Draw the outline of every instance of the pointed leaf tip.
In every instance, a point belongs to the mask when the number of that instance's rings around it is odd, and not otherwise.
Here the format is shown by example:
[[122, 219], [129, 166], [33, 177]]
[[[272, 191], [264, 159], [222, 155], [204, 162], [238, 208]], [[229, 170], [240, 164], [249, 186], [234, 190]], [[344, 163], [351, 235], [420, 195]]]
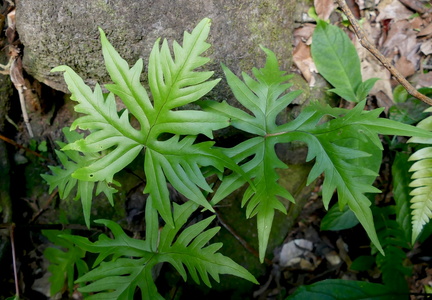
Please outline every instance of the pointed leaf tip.
[[50, 72], [52, 73], [57, 72], [64, 72], [70, 69], [69, 68], [69, 67], [65, 65], [62, 65], [55, 67], [53, 69], [52, 68]]

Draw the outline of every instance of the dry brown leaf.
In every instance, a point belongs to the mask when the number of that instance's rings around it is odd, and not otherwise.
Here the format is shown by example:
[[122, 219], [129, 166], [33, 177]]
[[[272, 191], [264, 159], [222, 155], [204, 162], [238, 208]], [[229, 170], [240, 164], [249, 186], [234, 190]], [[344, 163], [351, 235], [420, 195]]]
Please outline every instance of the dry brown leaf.
[[388, 19], [392, 19], [396, 21], [408, 19], [413, 13], [402, 4], [401, 4], [399, 0], [385, 0], [380, 2], [377, 8], [379, 12], [379, 14], [377, 18], [377, 22]]
[[430, 24], [421, 30], [420, 31], [417, 35], [420, 36], [427, 36], [432, 35], [432, 23], [430, 23]]
[[13, 62], [11, 65], [10, 70], [10, 77], [12, 82], [18, 90], [19, 85], [20, 86], [22, 87], [25, 86], [25, 83], [23, 75], [22, 62], [21, 57], [17, 57]]
[[416, 70], [416, 69], [413, 63], [404, 56], [403, 56], [398, 60], [396, 61], [395, 66], [396, 68], [405, 78], [410, 76], [414, 74]]
[[410, 81], [415, 88], [427, 87], [431, 87], [432, 85], [432, 72], [425, 73], [421, 73], [419, 72], [410, 77]]
[[15, 9], [8, 13], [7, 18], [8, 27], [6, 30], [5, 34], [7, 38], [9, 44], [11, 44], [15, 41], [17, 37], [16, 28], [16, 24], [15, 19], [16, 21], [15, 14]]
[[426, 41], [421, 44], [420, 49], [423, 54], [428, 55], [432, 54], [432, 40], [430, 39]]
[[328, 20], [331, 14], [334, 10], [336, 6], [336, 5], [333, 0], [314, 0], [314, 4], [315, 10], [319, 18], [324, 20]]
[[297, 67], [301, 72], [303, 76], [311, 87], [315, 84], [315, 80], [312, 74], [312, 72], [318, 73], [316, 67], [312, 59], [310, 47], [303, 42], [300, 41], [294, 50], [293, 55], [293, 61]]
[[315, 24], [308, 23], [304, 23], [302, 27], [296, 28], [293, 33], [294, 41], [294, 46], [297, 46], [300, 41], [305, 43], [310, 46], [310, 41], [313, 33], [316, 26]]
[[[423, 18], [419, 17], [415, 17], [410, 20], [411, 26], [412, 29], [417, 31], [424, 27], [425, 25], [425, 20]], [[418, 36], [418, 33], [417, 34]]]
[[428, 7], [420, 1], [416, 0], [398, 0], [402, 3], [413, 10], [417, 12], [422, 14], [426, 12], [428, 9]]
[[417, 39], [416, 31], [412, 27], [409, 21], [403, 20], [392, 23], [386, 39], [382, 47], [382, 54], [391, 60], [393, 60], [397, 54], [400, 57], [404, 56], [413, 63], [413, 65], [417, 66], [419, 62], [420, 58], [418, 52], [420, 45]]

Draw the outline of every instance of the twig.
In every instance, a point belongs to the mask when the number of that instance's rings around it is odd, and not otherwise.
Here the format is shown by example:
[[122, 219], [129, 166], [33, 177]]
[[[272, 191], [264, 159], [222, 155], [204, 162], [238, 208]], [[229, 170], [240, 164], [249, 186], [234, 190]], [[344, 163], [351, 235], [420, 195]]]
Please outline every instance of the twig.
[[349, 20], [359, 40], [361, 45], [365, 48], [381, 62], [390, 72], [401, 85], [406, 89], [409, 94], [418, 99], [432, 106], [432, 99], [422, 94], [415, 89], [401, 74], [384, 55], [382, 55], [372, 43], [368, 39], [351, 12], [344, 0], [336, 0], [338, 4], [345, 14]]
[[33, 138], [34, 136], [31, 125], [30, 124], [28, 115], [25, 102], [24, 91], [24, 87], [21, 85], [17, 86], [16, 84], [16, 87], [18, 91], [20, 102], [21, 108], [23, 115], [24, 122], [27, 128], [30, 138]]
[[14, 276], [15, 285], [16, 295], [16, 299], [19, 299], [19, 287], [17, 270], [16, 257], [15, 251], [14, 234], [15, 225], [13, 222], [10, 227], [10, 234], [12, 253], [13, 266]]
[[27, 152], [32, 154], [42, 159], [47, 161], [52, 164], [56, 164], [57, 163], [49, 158], [43, 156], [39, 153], [28, 148], [20, 144], [19, 144], [13, 140], [6, 137], [0, 134], [0, 139], [12, 145], [21, 149], [23, 149]]

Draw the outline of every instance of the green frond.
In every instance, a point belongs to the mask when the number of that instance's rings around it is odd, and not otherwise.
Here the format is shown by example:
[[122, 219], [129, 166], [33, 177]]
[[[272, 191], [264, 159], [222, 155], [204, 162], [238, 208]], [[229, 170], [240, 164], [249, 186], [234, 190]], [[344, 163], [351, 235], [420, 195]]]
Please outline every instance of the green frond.
[[[177, 109], [198, 100], [207, 93], [218, 83], [219, 79], [209, 80], [214, 72], [196, 71], [210, 60], [202, 55], [210, 46], [206, 41], [210, 28], [210, 19], [203, 19], [190, 34], [185, 31], [183, 45], [173, 42], [173, 56], [166, 40], [160, 44], [158, 40], [151, 51], [148, 68], [148, 78], [152, 100], [140, 81], [143, 64], [140, 59], [131, 69], [109, 42], [102, 29], [100, 29], [102, 49], [106, 67], [113, 83], [105, 86], [111, 92], [105, 96], [98, 84], [92, 91], [74, 71], [66, 66], [56, 67], [53, 71], [62, 71], [73, 99], [78, 102], [74, 109], [83, 115], [73, 122], [72, 129], [88, 130], [90, 134], [64, 146], [61, 151], [75, 152], [77, 167], [67, 169], [71, 172], [59, 174], [59, 170], [53, 167], [54, 176], [73, 177], [81, 188], [78, 193], [86, 207], [84, 211], [88, 211], [92, 200], [88, 191], [92, 190], [94, 182], [106, 182], [98, 190], [109, 191], [108, 184], [113, 182], [114, 175], [125, 167], [141, 153], [145, 154], [144, 168], [147, 176], [147, 188], [144, 192], [149, 193], [154, 202], [154, 206], [169, 225], [173, 226], [167, 181], [188, 199], [213, 210], [202, 193], [211, 191], [200, 168], [212, 165], [221, 171], [226, 167], [242, 172], [240, 168], [229, 158], [220, 151], [214, 150], [211, 143], [196, 143], [195, 139], [200, 134], [212, 138], [213, 131], [229, 125], [229, 118], [215, 113], [195, 110]], [[122, 113], [118, 112], [115, 100], [115, 94], [127, 107]], [[131, 114], [139, 121], [139, 128], [134, 128], [128, 120]], [[162, 134], [174, 135], [167, 141], [159, 141]], [[82, 157], [94, 157], [81, 164]], [[63, 188], [68, 192], [73, 182]]]
[[[290, 193], [278, 184], [278, 176], [276, 169], [288, 168], [276, 155], [275, 146], [278, 141], [278, 136], [272, 136], [280, 131], [280, 127], [276, 123], [276, 116], [299, 95], [300, 91], [288, 92], [286, 90], [292, 85], [286, 82], [292, 77], [280, 70], [277, 59], [273, 52], [262, 47], [267, 57], [265, 66], [260, 69], [253, 68], [252, 72], [256, 79], [242, 72], [242, 80], [229, 70], [226, 66], [222, 66], [229, 84], [236, 98], [251, 114], [245, 112], [226, 103], [202, 102], [201, 104], [206, 111], [217, 113], [231, 119], [231, 125], [256, 136], [230, 149], [223, 149], [224, 153], [233, 159], [235, 163], [239, 164], [244, 173], [252, 180], [252, 184], [248, 188], [243, 196], [242, 205], [246, 207], [246, 214], [248, 218], [256, 216], [260, 258], [263, 262], [272, 225], [275, 209], [286, 214], [286, 208], [277, 197], [286, 198], [294, 203], [294, 199]], [[234, 173], [225, 178], [211, 201], [213, 205], [220, 201], [229, 194], [247, 182], [240, 173]]]
[[78, 289], [86, 293], [95, 293], [87, 299], [132, 299], [137, 287], [141, 292], [142, 299], [163, 299], [157, 290], [152, 273], [155, 266], [160, 263], [166, 262], [171, 264], [186, 281], [188, 272], [197, 284], [202, 280], [207, 286], [211, 287], [210, 277], [219, 282], [221, 274], [230, 274], [257, 283], [256, 279], [245, 269], [230, 259], [217, 252], [222, 245], [219, 243], [210, 245], [210, 239], [219, 231], [218, 227], [206, 230], [215, 217], [207, 218], [181, 231], [191, 215], [199, 206], [191, 201], [181, 205], [174, 204], [173, 220], [174, 227], [166, 225], [159, 234], [159, 229], [156, 210], [153, 209], [153, 202], [149, 196], [146, 207], [146, 240], [138, 240], [127, 236], [120, 226], [111, 220], [99, 220], [94, 222], [106, 225], [113, 233], [114, 238], [110, 238], [103, 234], [94, 243], [85, 238], [78, 236], [66, 235], [61, 237], [72, 242], [82, 249], [86, 251], [98, 254], [92, 270], [77, 280], [77, 282], [86, 285]]
[[[84, 155], [80, 155], [77, 151], [67, 150], [60, 151], [56, 150], [56, 153], [62, 164], [62, 167], [54, 166], [50, 166], [50, 170], [52, 171], [53, 175], [44, 174], [40, 175], [47, 181], [50, 187], [49, 192], [51, 193], [57, 186], [60, 198], [64, 199], [68, 197], [72, 191], [76, 192], [74, 200], [80, 199], [82, 204], [84, 217], [87, 226], [90, 227], [90, 217], [92, 200], [93, 194], [97, 195], [103, 192], [107, 197], [111, 205], [114, 205], [113, 199], [113, 195], [117, 190], [113, 187], [109, 185], [107, 181], [103, 180], [96, 183], [92, 181], [86, 181], [73, 176], [74, 173], [81, 168], [85, 168], [102, 157], [103, 153], [85, 153]], [[83, 138], [83, 135], [73, 131], [70, 131], [68, 127], [64, 127], [63, 132], [67, 141], [71, 144]], [[67, 144], [60, 142], [56, 142], [60, 147], [64, 148]], [[115, 184], [120, 185], [115, 180]]]
[[[50, 247], [46, 248], [43, 255], [51, 262], [47, 270], [52, 274], [49, 278], [50, 284], [50, 295], [54, 297], [58, 293], [64, 291], [65, 284], [71, 294], [74, 289], [74, 280], [87, 272], [88, 268], [86, 263], [83, 259], [86, 252], [68, 241], [59, 237], [60, 234], [64, 234], [64, 231], [50, 230], [43, 230], [42, 234], [58, 247], [61, 247], [67, 251], [64, 251], [58, 248]], [[76, 275], [75, 269], [78, 271]]]
[[[412, 196], [411, 201], [412, 227], [412, 243], [415, 242], [422, 231], [424, 226], [429, 222], [432, 217], [432, 147], [426, 147], [416, 151], [409, 157], [409, 161], [414, 162], [408, 171], [412, 172], [411, 181], [409, 185], [412, 189], [410, 195]], [[417, 127], [427, 130], [432, 131], [432, 117], [429, 116], [417, 124]], [[414, 137], [407, 142], [432, 145], [432, 138], [426, 138]], [[429, 113], [432, 109], [428, 108], [424, 111]]]

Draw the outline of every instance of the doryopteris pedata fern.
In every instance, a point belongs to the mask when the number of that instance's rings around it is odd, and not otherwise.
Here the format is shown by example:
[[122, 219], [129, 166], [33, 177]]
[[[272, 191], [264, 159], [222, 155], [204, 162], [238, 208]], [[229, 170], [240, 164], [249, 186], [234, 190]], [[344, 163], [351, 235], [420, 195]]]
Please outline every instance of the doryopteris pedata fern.
[[[138, 286], [144, 298], [158, 297], [151, 269], [160, 262], [170, 262], [185, 279], [185, 265], [194, 281], [201, 279], [209, 285], [209, 275], [218, 281], [218, 274], [231, 274], [256, 282], [246, 270], [216, 252], [221, 244], [206, 245], [218, 229], [204, 230], [211, 223], [211, 217], [179, 232], [193, 211], [200, 205], [213, 212], [212, 206], [246, 182], [250, 182], [242, 201], [248, 217], [257, 216], [260, 261], [264, 259], [275, 211], [287, 212], [279, 197], [294, 201], [293, 196], [279, 184], [276, 169], [288, 167], [278, 158], [274, 145], [296, 140], [305, 142], [309, 149], [307, 160], [315, 162], [308, 179], [309, 184], [324, 172], [323, 199], [326, 208], [336, 189], [340, 208], [347, 206], [352, 210], [379, 251], [383, 252], [375, 231], [369, 199], [363, 194], [379, 192], [372, 184], [377, 174], [381, 160], [382, 146], [378, 134], [404, 135], [432, 138], [432, 132], [378, 117], [383, 109], [364, 111], [365, 100], [361, 101], [351, 110], [328, 107], [313, 102], [294, 121], [284, 124], [276, 124], [276, 116], [299, 95], [299, 91], [288, 92], [290, 76], [281, 71], [274, 53], [264, 48], [267, 58], [265, 67], [251, 70], [255, 78], [243, 73], [243, 81], [223, 65], [227, 80], [236, 98], [246, 110], [235, 108], [225, 102], [219, 103], [208, 101], [199, 102], [204, 111], [176, 109], [196, 101], [215, 86], [219, 80], [209, 80], [213, 73], [194, 71], [209, 60], [200, 56], [210, 46], [205, 41], [209, 32], [210, 21], [204, 18], [191, 33], [185, 33], [183, 46], [173, 42], [173, 59], [167, 42], [156, 43], [151, 53], [148, 68], [148, 80], [153, 102], [140, 82], [142, 59], [130, 68], [114, 49], [101, 31], [102, 48], [107, 69], [114, 83], [106, 86], [110, 93], [105, 96], [97, 84], [93, 92], [75, 72], [64, 65], [53, 70], [65, 72], [65, 79], [77, 105], [74, 109], [84, 115], [74, 121], [70, 128], [88, 130], [88, 136], [68, 135], [69, 143], [57, 153], [65, 168], [52, 168], [54, 176], [45, 176], [52, 189], [58, 185], [61, 196], [67, 195], [78, 184], [77, 196], [82, 198], [87, 225], [90, 219], [91, 194], [97, 181], [99, 190], [112, 197], [115, 173], [124, 168], [141, 152], [145, 155], [144, 169], [147, 181], [145, 192], [149, 194], [146, 209], [146, 240], [136, 240], [128, 237], [114, 221], [99, 221], [112, 229], [114, 240], [103, 235], [94, 243], [84, 238], [71, 236], [65, 237], [87, 251], [99, 254], [94, 269], [77, 281], [90, 283], [82, 292], [99, 292], [93, 299], [128, 299]], [[230, 125], [255, 136], [230, 149], [214, 148], [212, 142], [197, 142], [196, 137], [200, 134], [212, 139], [212, 131]], [[224, 178], [211, 202], [205, 198], [212, 190], [203, 173], [203, 167], [210, 167], [221, 172], [227, 167], [235, 171]], [[167, 182], [191, 201], [181, 206], [170, 203]], [[360, 101], [371, 85], [370, 81], [351, 93]], [[128, 108], [119, 114], [116, 107], [115, 94]], [[128, 120], [131, 114], [140, 122], [138, 128], [133, 127]], [[159, 236], [158, 212], [166, 223]]]
[[61, 237], [74, 243], [86, 251], [99, 254], [91, 271], [78, 279], [78, 283], [90, 283], [84, 287], [78, 289], [82, 292], [89, 293], [98, 293], [85, 299], [133, 299], [136, 288], [140, 289], [142, 299], [164, 299], [157, 291], [152, 271], [157, 264], [165, 262], [170, 263], [180, 274], [185, 281], [187, 277], [185, 267], [195, 282], [199, 283], [201, 279], [207, 286], [211, 287], [209, 275], [219, 283], [219, 274], [231, 274], [258, 283], [254, 277], [245, 269], [220, 253], [215, 253], [222, 247], [222, 243], [208, 244], [210, 239], [220, 230], [218, 226], [205, 231], [215, 217], [210, 217], [188, 227], [179, 233], [180, 229], [185, 225], [191, 215], [198, 207], [194, 202], [188, 202], [182, 205], [175, 204], [173, 213], [174, 227], [165, 226], [159, 234], [158, 217], [157, 212], [151, 207], [153, 201], [148, 201], [146, 207], [146, 240], [133, 239], [126, 235], [119, 225], [112, 221], [106, 220], [100, 220], [95, 222], [106, 225], [114, 235], [113, 240], [102, 234], [96, 242], [90, 242], [87, 238], [69, 235]]
[[[307, 161], [315, 160], [315, 164], [310, 173], [308, 180], [309, 184], [321, 174], [325, 175], [323, 186], [323, 202], [327, 208], [335, 188], [338, 193], [339, 207], [349, 206], [365, 229], [374, 245], [383, 252], [376, 234], [369, 199], [363, 194], [380, 192], [372, 184], [377, 174], [381, 161], [382, 146], [378, 134], [431, 136], [427, 131], [379, 117], [383, 109], [377, 109], [373, 111], [364, 111], [365, 100], [358, 103], [354, 109], [349, 110], [320, 105], [316, 103], [309, 106], [292, 122], [280, 125], [276, 125], [276, 116], [297, 96], [299, 92], [285, 92], [291, 85], [284, 83], [290, 78], [280, 71], [275, 55], [269, 49], [263, 49], [267, 55], [265, 68], [252, 70], [256, 80], [243, 72], [243, 82], [224, 66], [227, 80], [236, 98], [252, 115], [245, 112], [226, 103], [204, 102], [200, 104], [206, 109], [231, 118], [232, 126], [257, 136], [223, 152], [240, 164], [245, 173], [253, 179], [256, 190], [249, 188], [244, 194], [242, 204], [247, 206], [247, 217], [257, 216], [260, 259], [264, 258], [275, 210], [285, 212], [285, 208], [277, 197], [280, 196], [293, 201], [292, 196], [277, 183], [278, 177], [275, 169], [288, 167], [277, 157], [274, 146], [278, 143], [286, 143], [295, 140], [306, 142], [309, 150]], [[214, 205], [231, 192], [245, 183], [244, 178], [235, 173], [225, 178], [212, 201]], [[325, 118], [331, 119], [325, 123]]]
[[[111, 183], [115, 173], [127, 166], [142, 150], [146, 153], [144, 167], [147, 178], [146, 193], [150, 194], [155, 207], [168, 225], [174, 226], [171, 215], [171, 209], [166, 181], [170, 182], [175, 189], [191, 200], [212, 211], [213, 209], [206, 199], [201, 189], [210, 192], [211, 190], [200, 170], [202, 166], [211, 166], [221, 170], [226, 166], [238, 167], [219, 151], [212, 148], [213, 142], [195, 143], [196, 136], [200, 133], [212, 139], [212, 131], [228, 126], [228, 118], [214, 113], [194, 110], [173, 110], [184, 105], [194, 102], [211, 90], [219, 80], [208, 80], [214, 72], [194, 71], [209, 61], [200, 55], [211, 46], [205, 42], [209, 32], [210, 20], [204, 18], [190, 34], [185, 31], [183, 47], [173, 42], [174, 59], [165, 39], [161, 45], [156, 42], [151, 52], [148, 69], [149, 83], [153, 104], [149, 98], [147, 92], [140, 82], [140, 76], [143, 65], [141, 58], [132, 68], [118, 54], [100, 29], [103, 54], [107, 70], [114, 84], [105, 85], [110, 92], [106, 97], [98, 84], [93, 92], [73, 70], [65, 66], [56, 67], [53, 71], [65, 71], [65, 80], [72, 94], [71, 98], [79, 103], [74, 107], [76, 111], [85, 115], [72, 122], [71, 130], [78, 128], [91, 131], [89, 135], [63, 147], [62, 151], [78, 151], [89, 155], [106, 151], [95, 160], [79, 166], [71, 175], [80, 182], [92, 182], [99, 181]], [[123, 101], [127, 109], [120, 114], [117, 112], [114, 94]], [[133, 128], [129, 121], [129, 113], [139, 121], [140, 128]], [[173, 136], [167, 140], [160, 138], [162, 134], [170, 134]]]

